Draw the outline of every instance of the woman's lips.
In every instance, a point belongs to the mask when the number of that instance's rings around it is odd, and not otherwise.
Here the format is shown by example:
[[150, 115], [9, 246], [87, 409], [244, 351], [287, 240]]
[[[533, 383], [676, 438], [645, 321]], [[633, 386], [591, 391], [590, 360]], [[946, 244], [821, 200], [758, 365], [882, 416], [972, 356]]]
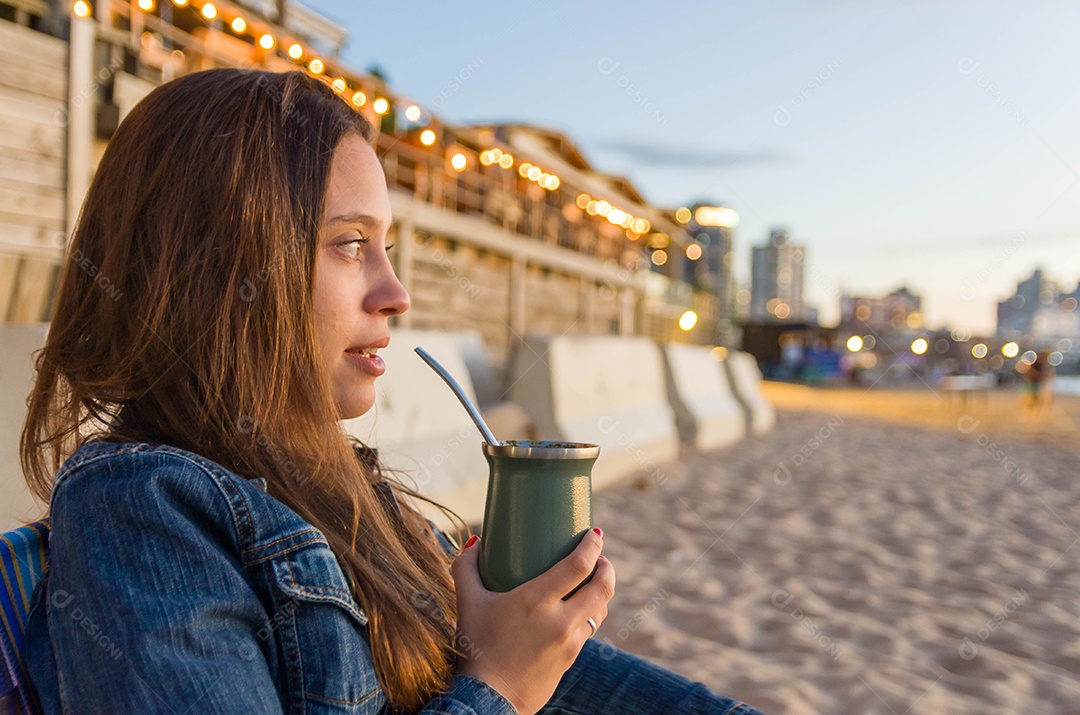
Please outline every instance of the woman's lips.
[[352, 364], [364, 372], [375, 377], [381, 376], [385, 371], [385, 364], [382, 358], [377, 355], [374, 349], [366, 351], [346, 351], [346, 359]]

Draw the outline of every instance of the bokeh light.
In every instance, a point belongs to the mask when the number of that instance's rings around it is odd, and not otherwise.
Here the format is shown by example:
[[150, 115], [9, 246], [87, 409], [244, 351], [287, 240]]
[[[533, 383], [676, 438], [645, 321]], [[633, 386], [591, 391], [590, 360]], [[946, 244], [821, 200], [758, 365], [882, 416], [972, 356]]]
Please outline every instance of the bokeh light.
[[863, 348], [864, 342], [862, 337], [858, 336], [852, 336], [847, 340], [846, 345], [847, 349], [851, 352], [858, 352]]

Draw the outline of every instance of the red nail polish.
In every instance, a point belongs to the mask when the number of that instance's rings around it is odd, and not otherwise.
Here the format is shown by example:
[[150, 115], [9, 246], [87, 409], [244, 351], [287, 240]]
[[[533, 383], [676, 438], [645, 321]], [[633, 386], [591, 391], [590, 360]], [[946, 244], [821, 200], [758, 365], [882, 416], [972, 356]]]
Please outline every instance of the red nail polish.
[[596, 534], [602, 538], [603, 538], [603, 534], [602, 530], [598, 527], [596, 527], [592, 529]]
[[473, 545], [479, 538], [477, 534], [473, 534], [466, 542], [463, 548], [467, 549]]

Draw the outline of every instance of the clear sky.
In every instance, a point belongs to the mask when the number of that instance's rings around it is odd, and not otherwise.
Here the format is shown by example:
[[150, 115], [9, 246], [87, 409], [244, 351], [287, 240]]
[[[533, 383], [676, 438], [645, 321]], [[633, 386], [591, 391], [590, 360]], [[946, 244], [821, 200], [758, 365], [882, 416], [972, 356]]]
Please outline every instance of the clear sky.
[[552, 127], [568, 133], [598, 170], [626, 174], [653, 204], [679, 206], [701, 196], [737, 208], [743, 219], [736, 233], [735, 273], [744, 282], [749, 274], [749, 246], [764, 243], [769, 227], [782, 226], [808, 247], [808, 299], [828, 322], [837, 318], [839, 289], [878, 295], [904, 284], [923, 295], [927, 323], [992, 331], [996, 305], [1039, 265], [1071, 291], [1080, 277], [1080, 4], [1066, 0], [1000, 2], [993, 0], [816, 0], [761, 2], [570, 2], [355, 3], [344, 0], [307, 0], [306, 4], [340, 22], [351, 32], [343, 59], [356, 70], [380, 63], [395, 89], [452, 122], [517, 121]]

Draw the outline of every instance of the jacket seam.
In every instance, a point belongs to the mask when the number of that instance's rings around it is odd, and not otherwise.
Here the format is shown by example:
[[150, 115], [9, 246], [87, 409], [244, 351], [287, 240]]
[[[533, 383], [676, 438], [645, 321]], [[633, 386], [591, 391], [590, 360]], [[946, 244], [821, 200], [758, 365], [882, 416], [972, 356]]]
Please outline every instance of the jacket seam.
[[292, 552], [313, 543], [328, 544], [320, 531], [313, 528], [292, 533], [257, 547], [253, 546], [244, 550], [245, 557], [249, 554], [261, 551], [282, 541], [296, 538], [306, 534], [311, 537], [299, 542], [276, 550], [270, 553], [251, 560], [249, 565], [258, 565], [282, 555]]
[[[85, 467], [102, 460], [139, 452], [168, 455], [192, 465], [212, 481], [220, 495], [225, 501], [232, 519], [232, 528], [239, 544], [242, 555], [253, 548], [253, 539], [249, 539], [245, 544], [245, 535], [241, 533], [240, 519], [231, 496], [221, 484], [230, 478], [226, 475], [217, 473], [184, 452], [168, 445], [149, 445], [145, 443], [139, 443], [131, 447], [125, 447], [90, 457], [76, 465], [63, 475], [65, 482]], [[245, 497], [237, 491], [237, 500], [248, 515]], [[62, 480], [58, 477], [55, 483], [51, 500], [55, 498]]]

